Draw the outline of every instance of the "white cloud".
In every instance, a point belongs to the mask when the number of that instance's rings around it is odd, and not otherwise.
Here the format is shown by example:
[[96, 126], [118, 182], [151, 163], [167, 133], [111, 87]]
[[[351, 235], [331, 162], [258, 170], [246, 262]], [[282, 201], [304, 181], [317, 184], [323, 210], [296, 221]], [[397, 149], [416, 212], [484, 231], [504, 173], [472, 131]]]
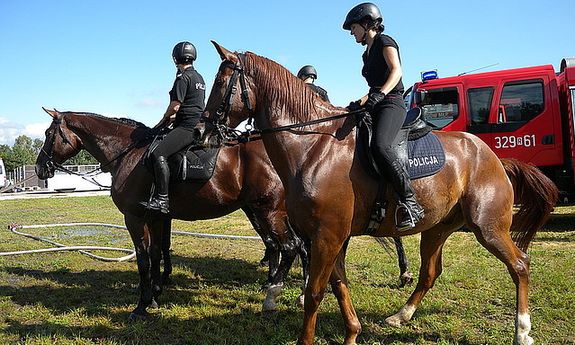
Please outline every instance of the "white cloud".
[[50, 125], [50, 124], [49, 120], [48, 122], [30, 124], [25, 126], [25, 134], [33, 139], [39, 139], [44, 140], [44, 134], [46, 130]]
[[12, 123], [4, 118], [0, 118], [0, 145], [4, 145], [13, 146], [14, 142], [17, 137], [21, 135], [25, 135], [33, 139], [39, 139], [43, 140], [45, 131], [49, 126], [51, 122], [34, 123], [26, 125], [25, 126], [20, 124]]

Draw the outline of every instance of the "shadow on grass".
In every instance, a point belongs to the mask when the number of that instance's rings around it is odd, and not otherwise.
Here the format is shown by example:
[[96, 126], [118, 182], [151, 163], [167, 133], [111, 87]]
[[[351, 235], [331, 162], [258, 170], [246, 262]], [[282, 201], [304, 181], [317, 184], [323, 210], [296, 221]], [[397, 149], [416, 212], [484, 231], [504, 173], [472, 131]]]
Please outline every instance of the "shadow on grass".
[[543, 231], [555, 232], [574, 231], [575, 229], [575, 213], [571, 214], [552, 214], [549, 219], [547, 223], [543, 226]]
[[[259, 311], [263, 294], [250, 290], [249, 286], [257, 287], [257, 280], [265, 280], [263, 272], [257, 270], [255, 264], [241, 260], [208, 257], [192, 258], [173, 256], [174, 265], [183, 270], [190, 270], [192, 274], [177, 273], [173, 277], [175, 287], [166, 289], [160, 300], [160, 309], [150, 311], [151, 315], [145, 320], [133, 323], [127, 321], [129, 313], [138, 300], [137, 286], [138, 278], [136, 270], [121, 270], [72, 272], [65, 270], [47, 272], [19, 267], [6, 267], [1, 269], [10, 274], [9, 281], [0, 283], [0, 295], [20, 306], [40, 304], [51, 311], [52, 317], [48, 320], [40, 313], [28, 316], [3, 314], [3, 333], [9, 338], [22, 339], [44, 337], [66, 339], [76, 342], [79, 338], [97, 342], [136, 344], [293, 344], [301, 329], [303, 312], [291, 305], [276, 313], [263, 315]], [[467, 344], [459, 339], [452, 339], [433, 330], [409, 327], [393, 328], [381, 325], [373, 329], [367, 328], [358, 340], [362, 343], [414, 343], [421, 339], [432, 341], [442, 339], [450, 343]], [[320, 312], [316, 335], [330, 344], [341, 343], [344, 335], [344, 325], [339, 312]], [[396, 310], [387, 310], [378, 315], [358, 310], [361, 320], [382, 320]], [[82, 316], [68, 315], [70, 311], [80, 309]]]

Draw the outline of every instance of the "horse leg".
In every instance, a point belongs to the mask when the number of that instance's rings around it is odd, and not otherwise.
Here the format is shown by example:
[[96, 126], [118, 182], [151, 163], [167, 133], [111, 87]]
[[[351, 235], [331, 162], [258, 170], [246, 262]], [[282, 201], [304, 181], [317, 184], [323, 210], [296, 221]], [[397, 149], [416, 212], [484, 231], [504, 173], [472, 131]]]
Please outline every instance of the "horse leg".
[[131, 313], [128, 320], [134, 320], [146, 317], [148, 314], [146, 308], [152, 303], [153, 297], [152, 293], [151, 270], [151, 262], [149, 252], [150, 240], [151, 242], [149, 225], [142, 219], [129, 214], [125, 214], [124, 219], [135, 248], [136, 254], [139, 277], [140, 299], [136, 307]]
[[[295, 259], [303, 245], [303, 241], [299, 238], [292, 228], [286, 216], [282, 219], [275, 219], [274, 223], [277, 233], [274, 233], [276, 239], [280, 244], [281, 260], [276, 273], [272, 278], [271, 284], [269, 285], [266, 298], [263, 305], [263, 312], [277, 309], [276, 308], [276, 300], [280, 293], [284, 282]], [[296, 303], [300, 301], [299, 297]]]
[[349, 240], [348, 238], [338, 256], [330, 278], [330, 283], [332, 290], [338, 301], [346, 328], [346, 335], [343, 345], [351, 345], [356, 344], [356, 339], [361, 331], [361, 326], [351, 301], [345, 267], [345, 257]]
[[151, 279], [153, 299], [150, 306], [156, 308], [158, 305], [158, 298], [162, 292], [161, 260], [162, 256], [162, 235], [164, 231], [165, 219], [153, 219], [148, 222], [151, 232], [150, 252], [151, 272]]
[[394, 242], [396, 249], [398, 257], [398, 263], [400, 270], [400, 287], [411, 284], [413, 281], [413, 276], [411, 272], [408, 272], [409, 264], [402, 242], [401, 237], [393, 237]]
[[385, 319], [386, 323], [393, 326], [399, 326], [409, 321], [420, 304], [423, 298], [429, 289], [433, 287], [435, 281], [442, 271], [442, 249], [446, 239], [455, 229], [451, 229], [443, 225], [437, 225], [421, 234], [420, 252], [421, 260], [418, 283], [415, 289], [404, 306], [395, 314]]
[[[266, 286], [266, 297], [262, 306], [262, 312], [267, 312], [275, 310], [277, 306], [276, 300], [282, 290], [284, 281], [297, 255], [296, 251], [301, 241], [290, 227], [289, 223], [284, 213], [276, 212], [275, 208], [264, 207], [260, 208], [246, 208], [244, 210], [251, 220], [253, 226], [264, 240], [267, 248], [273, 248], [274, 253], [270, 258], [269, 263], [268, 282]], [[277, 260], [275, 253], [277, 253]]]
[[[344, 243], [348, 239], [331, 238], [327, 237], [334, 232], [325, 231], [325, 229], [317, 229], [318, 236], [312, 240], [311, 245], [310, 269], [309, 280], [305, 292], [303, 328], [298, 341], [298, 345], [312, 345], [313, 343], [317, 318], [317, 312], [320, 304], [324, 296], [327, 283], [335, 264], [336, 259]], [[346, 288], [342, 288], [342, 298], [348, 297]], [[351, 300], [348, 304], [351, 305]]]
[[311, 245], [310, 241], [302, 238], [301, 243], [297, 250], [301, 261], [302, 267], [303, 283], [302, 288], [302, 292], [295, 303], [302, 308], [304, 307], [305, 293], [305, 289], [309, 282], [310, 258], [311, 249]]
[[260, 259], [260, 264], [264, 261], [268, 261], [268, 277], [266, 283], [262, 286], [262, 290], [268, 290], [272, 284], [274, 277], [277, 272], [280, 262], [280, 253], [278, 245], [272, 237], [273, 233], [271, 225], [265, 226], [269, 222], [264, 215], [257, 213], [252, 207], [244, 206], [242, 209], [256, 232], [261, 237], [265, 247], [265, 251], [264, 258]]
[[[516, 294], [517, 298], [516, 307], [515, 326], [514, 345], [530, 345], [535, 342], [529, 335], [531, 328], [530, 314], [528, 305], [529, 273], [530, 261], [529, 256], [521, 251], [513, 242], [509, 232], [501, 230], [490, 231], [485, 227], [479, 229], [475, 226], [472, 227], [478, 240], [484, 247], [505, 264], [511, 276], [516, 287]], [[504, 226], [490, 229], [509, 229]]]
[[171, 285], [172, 283], [170, 276], [173, 270], [170, 251], [171, 245], [171, 218], [166, 218], [163, 225], [162, 244], [162, 254], [164, 270], [162, 274], [162, 285]]

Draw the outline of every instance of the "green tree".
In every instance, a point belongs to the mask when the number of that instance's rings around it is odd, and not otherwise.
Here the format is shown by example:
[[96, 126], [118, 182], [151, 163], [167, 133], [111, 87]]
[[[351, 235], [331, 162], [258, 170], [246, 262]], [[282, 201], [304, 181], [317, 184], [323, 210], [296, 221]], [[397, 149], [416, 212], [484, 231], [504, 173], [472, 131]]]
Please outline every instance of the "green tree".
[[10, 146], [6, 145], [0, 145], [0, 158], [2, 158], [5, 166], [6, 171], [10, 171], [14, 170], [15, 166], [15, 163], [12, 158], [12, 149]]
[[85, 150], [81, 150], [77, 155], [69, 159], [64, 164], [73, 165], [96, 164], [98, 164], [98, 162], [90, 153]]
[[12, 170], [16, 167], [26, 165], [34, 164], [37, 155], [34, 147], [34, 143], [32, 139], [25, 135], [21, 135], [17, 137], [11, 151], [11, 162], [15, 164]]

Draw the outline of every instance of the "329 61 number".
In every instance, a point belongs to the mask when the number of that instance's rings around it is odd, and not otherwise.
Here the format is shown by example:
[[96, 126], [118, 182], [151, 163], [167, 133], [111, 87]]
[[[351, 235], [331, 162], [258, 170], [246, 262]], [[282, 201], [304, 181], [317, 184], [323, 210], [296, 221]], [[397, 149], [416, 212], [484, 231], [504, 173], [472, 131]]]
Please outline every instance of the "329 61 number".
[[536, 138], [535, 133], [531, 135], [517, 136], [497, 136], [493, 139], [495, 139], [495, 148], [514, 148], [519, 146], [528, 147], [532, 147], [536, 146]]

